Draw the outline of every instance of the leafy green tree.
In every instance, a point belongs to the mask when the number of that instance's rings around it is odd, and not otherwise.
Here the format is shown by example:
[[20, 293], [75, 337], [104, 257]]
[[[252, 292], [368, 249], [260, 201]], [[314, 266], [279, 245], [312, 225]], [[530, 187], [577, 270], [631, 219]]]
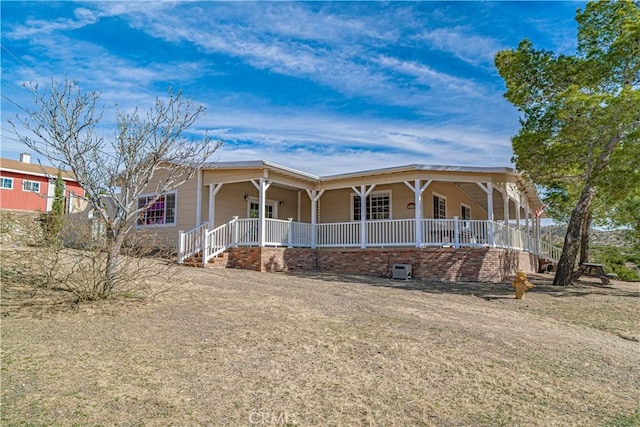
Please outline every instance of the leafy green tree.
[[62, 227], [63, 223], [65, 201], [64, 192], [64, 182], [62, 176], [62, 172], [59, 170], [54, 184], [54, 193], [51, 211], [48, 214], [46, 229], [46, 235], [48, 239], [56, 239]]
[[62, 176], [62, 172], [58, 171], [55, 183], [54, 192], [54, 197], [52, 205], [51, 214], [60, 217], [64, 215], [65, 198], [64, 195], [64, 182]]
[[609, 186], [612, 182], [620, 181], [625, 171], [637, 164], [637, 159], [629, 165], [630, 153], [636, 151], [640, 138], [640, 4], [636, 2], [620, 2], [602, 1], [588, 3], [585, 9], [577, 11], [578, 33], [578, 46], [576, 55], [568, 56], [535, 49], [528, 40], [523, 40], [517, 49], [499, 52], [496, 57], [496, 65], [508, 88], [504, 96], [522, 112], [521, 129], [513, 139], [514, 161], [518, 169], [529, 175], [534, 182], [544, 187], [558, 189], [571, 199], [572, 192], [577, 196], [570, 215], [562, 253], [554, 281], [555, 285], [569, 285], [584, 230], [595, 207], [594, 200], [598, 192], [621, 194]]

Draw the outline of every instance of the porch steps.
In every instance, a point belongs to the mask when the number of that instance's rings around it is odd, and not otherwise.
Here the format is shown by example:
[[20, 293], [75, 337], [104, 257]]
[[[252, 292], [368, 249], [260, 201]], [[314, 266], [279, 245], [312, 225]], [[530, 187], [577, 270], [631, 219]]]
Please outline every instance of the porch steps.
[[200, 252], [186, 259], [183, 264], [184, 266], [202, 268], [202, 267], [211, 268], [226, 268], [228, 263], [229, 256], [228, 252], [224, 252], [212, 258], [208, 261], [206, 266], [203, 266], [202, 259], [202, 253]]

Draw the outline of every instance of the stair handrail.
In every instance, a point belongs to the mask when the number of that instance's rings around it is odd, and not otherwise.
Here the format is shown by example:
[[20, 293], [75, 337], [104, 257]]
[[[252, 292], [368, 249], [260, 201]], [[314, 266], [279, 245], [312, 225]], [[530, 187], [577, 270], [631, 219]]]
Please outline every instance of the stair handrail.
[[202, 249], [202, 242], [206, 237], [206, 233], [210, 224], [209, 222], [205, 222], [200, 225], [186, 231], [179, 231], [178, 250], [178, 263], [182, 264], [185, 260], [201, 251]]
[[236, 224], [238, 220], [238, 216], [234, 216], [232, 220], [212, 230], [206, 231], [202, 253], [202, 262], [205, 266], [209, 260], [230, 248], [237, 245]]

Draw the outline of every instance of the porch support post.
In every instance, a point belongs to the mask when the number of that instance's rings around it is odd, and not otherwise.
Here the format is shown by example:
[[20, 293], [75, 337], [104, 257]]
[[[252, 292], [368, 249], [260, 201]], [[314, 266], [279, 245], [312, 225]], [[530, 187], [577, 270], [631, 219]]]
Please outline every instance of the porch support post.
[[506, 227], [509, 225], [509, 199], [510, 199], [506, 191], [502, 194], [503, 200], [503, 219]]
[[432, 180], [428, 180], [423, 186], [420, 179], [415, 179], [413, 186], [409, 181], [404, 181], [405, 185], [414, 192], [415, 220], [415, 247], [420, 248], [423, 242], [422, 240], [423, 236], [422, 229], [423, 200], [422, 196], [427, 187], [431, 184]]
[[520, 203], [520, 199], [519, 198], [515, 200], [516, 220], [516, 229], [519, 230], [520, 230], [521, 226], [521, 213], [520, 211], [521, 207]]
[[306, 189], [307, 195], [309, 196], [311, 203], [311, 210], [312, 238], [311, 246], [313, 249], [317, 248], [317, 203], [320, 198], [323, 194], [325, 190], [312, 190]]
[[487, 217], [488, 225], [487, 230], [488, 235], [487, 237], [489, 246], [494, 246], [493, 221], [494, 221], [493, 202], [493, 182], [487, 182], [486, 185], [482, 183], [478, 182], [476, 184], [486, 193], [487, 197]]
[[258, 238], [258, 247], [265, 247], [266, 231], [266, 217], [265, 213], [266, 199], [266, 192], [272, 182], [267, 180], [268, 176], [268, 171], [264, 170], [262, 179], [261, 177], [258, 183], [254, 180], [251, 181], [254, 186], [258, 189], [259, 193], [259, 205]]
[[539, 216], [535, 218], [536, 226], [536, 242], [535, 246], [536, 250], [536, 253], [540, 254], [540, 247], [541, 249], [540, 242], [542, 233], [541, 232], [541, 217]]
[[509, 200], [510, 200], [507, 189], [506, 184], [502, 195], [503, 199], [503, 207], [504, 229], [504, 240], [503, 245], [506, 245], [506, 247], [511, 248], [512, 247], [511, 240], [511, 235], [509, 225]]
[[197, 173], [196, 204], [196, 226], [200, 226], [202, 222], [201, 215], [202, 217], [202, 169], [198, 169]]
[[211, 229], [215, 228], [215, 199], [217, 194], [221, 188], [223, 184], [219, 182], [219, 184], [208, 184], [209, 189], [209, 193], [208, 216], [208, 220], [210, 224], [209, 227]]
[[356, 194], [360, 197], [361, 203], [360, 234], [360, 238], [361, 248], [364, 249], [367, 247], [366, 242], [367, 242], [366, 221], [366, 199], [368, 195], [372, 192], [376, 185], [374, 184], [367, 189], [367, 185], [361, 185], [359, 190], [354, 186], [352, 188]]

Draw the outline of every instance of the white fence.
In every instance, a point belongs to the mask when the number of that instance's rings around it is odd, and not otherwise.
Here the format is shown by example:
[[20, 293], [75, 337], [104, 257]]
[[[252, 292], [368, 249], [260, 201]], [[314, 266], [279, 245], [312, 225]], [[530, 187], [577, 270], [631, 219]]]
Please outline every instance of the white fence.
[[[527, 251], [554, 261], [558, 260], [561, 252], [560, 248], [534, 238], [524, 230], [519, 230], [500, 223], [480, 220], [463, 220], [454, 219], [423, 219], [420, 223], [420, 241], [416, 242], [416, 223], [413, 219], [365, 221], [364, 244], [360, 222], [322, 223], [316, 225], [288, 220], [265, 219], [264, 246], [309, 247], [387, 247], [410, 246], [491, 247], [497, 247], [522, 250]], [[233, 246], [258, 246], [260, 242], [260, 227], [258, 219], [239, 219], [237, 217], [228, 223], [213, 230], [208, 230], [208, 223], [180, 235], [178, 258], [180, 263], [190, 256], [202, 252], [204, 264], [214, 256]]]

